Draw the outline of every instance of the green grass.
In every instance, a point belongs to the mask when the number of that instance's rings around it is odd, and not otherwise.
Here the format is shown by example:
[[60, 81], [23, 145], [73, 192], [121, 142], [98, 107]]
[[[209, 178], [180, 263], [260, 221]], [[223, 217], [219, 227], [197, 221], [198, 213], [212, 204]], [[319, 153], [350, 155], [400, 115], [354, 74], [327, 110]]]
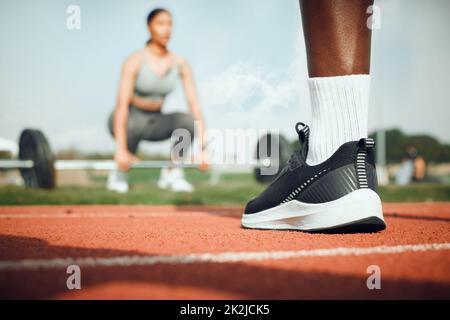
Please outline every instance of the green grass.
[[[220, 183], [214, 187], [209, 184], [209, 174], [199, 172], [195, 170], [186, 170], [187, 179], [197, 187], [193, 194], [183, 194], [160, 190], [155, 186], [160, 172], [156, 170], [132, 170], [129, 178], [131, 189], [127, 195], [121, 195], [109, 192], [105, 188], [106, 176], [90, 175], [91, 186], [85, 187], [70, 186], [49, 190], [28, 189], [23, 187], [11, 186], [0, 186], [0, 205], [62, 204], [170, 204], [183, 205], [192, 204], [199, 205], [203, 204], [214, 205], [238, 205], [242, 206], [252, 197], [264, 190], [265, 186], [255, 182], [251, 174], [223, 174]], [[450, 201], [450, 184], [416, 184], [401, 187], [392, 185], [378, 188], [383, 201], [392, 202]]]
[[128, 194], [124, 195], [117, 194], [106, 191], [103, 187], [64, 187], [53, 190], [34, 190], [11, 186], [0, 188], [0, 205], [52, 204], [159, 204], [175, 204], [179, 205], [188, 204], [207, 204], [240, 205], [245, 204], [248, 199], [262, 191], [263, 186], [250, 183], [229, 183], [216, 186], [210, 186], [206, 183], [195, 183], [196, 187], [196, 191], [191, 194], [176, 193], [160, 190], [154, 185], [146, 185], [142, 184], [134, 185]]
[[142, 170], [137, 169], [130, 172], [129, 179], [131, 190], [125, 195], [110, 192], [105, 189], [106, 176], [90, 175], [91, 186], [69, 186], [61, 187], [51, 190], [35, 189], [13, 186], [0, 186], [0, 205], [58, 204], [174, 204], [178, 205], [199, 204], [242, 205], [250, 198], [263, 190], [265, 186], [255, 183], [250, 174], [224, 174], [221, 178], [220, 184], [213, 186], [209, 184], [210, 175], [206, 173], [201, 173], [196, 170], [185, 170], [187, 179], [195, 185], [196, 190], [193, 194], [176, 193], [158, 189], [156, 185], [160, 171], [156, 169]]
[[390, 185], [381, 187], [379, 189], [380, 196], [383, 201], [388, 202], [413, 202], [436, 201], [450, 201], [450, 184], [422, 183], [417, 184], [413, 184], [405, 186]]

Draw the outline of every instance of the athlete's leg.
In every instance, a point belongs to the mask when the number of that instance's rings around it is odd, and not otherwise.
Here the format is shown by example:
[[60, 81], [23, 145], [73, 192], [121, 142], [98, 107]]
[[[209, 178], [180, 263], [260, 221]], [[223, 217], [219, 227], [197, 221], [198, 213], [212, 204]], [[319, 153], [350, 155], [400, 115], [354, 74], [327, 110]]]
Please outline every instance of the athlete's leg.
[[367, 18], [368, 20], [367, 8], [373, 4], [373, 0], [300, 0], [304, 36], [306, 45], [308, 65], [308, 69], [310, 77], [322, 77], [337, 76], [357, 74], [369, 74], [370, 70], [371, 31], [367, 26]]
[[[128, 149], [131, 153], [136, 154], [138, 147], [139, 143], [143, 138], [144, 133], [147, 126], [148, 116], [146, 116], [145, 111], [140, 112], [139, 110], [134, 107], [130, 107], [128, 116], [127, 127], [127, 145]], [[108, 120], [108, 127], [110, 134], [114, 137], [113, 127], [114, 115], [114, 110], [110, 116]]]
[[310, 146], [307, 160], [308, 164], [317, 164], [329, 158], [343, 143], [367, 137], [368, 107], [369, 100], [371, 31], [367, 25], [368, 14], [366, 9], [373, 4], [373, 0], [300, 0], [303, 28], [307, 54], [308, 68], [310, 77], [309, 81], [312, 110]]
[[[171, 138], [175, 130], [185, 129], [180, 136], [180, 139], [174, 143], [174, 148], [180, 143], [179, 148], [179, 152], [174, 152], [170, 155], [175, 158], [172, 160], [179, 160], [186, 156], [185, 150], [187, 152], [194, 138], [194, 118], [189, 114], [178, 112], [165, 114], [160, 114], [152, 119], [145, 133], [144, 138], [145, 140], [154, 141], [161, 141]], [[186, 181], [182, 169], [177, 167], [170, 167], [161, 169], [161, 175], [158, 183], [158, 187], [165, 189], [169, 188], [173, 191], [182, 192], [191, 192], [194, 190], [193, 186]]]
[[[140, 111], [134, 107], [130, 107], [128, 116], [127, 127], [127, 145], [128, 149], [131, 153], [136, 154], [140, 140], [143, 138], [143, 134], [147, 126], [148, 117], [144, 111]], [[122, 193], [127, 192], [129, 188], [128, 183], [128, 173], [117, 169], [110, 171], [107, 182], [107, 189], [112, 191], [116, 191]], [[108, 129], [112, 136], [114, 136], [113, 128], [114, 114], [114, 110], [110, 116], [108, 120]]]
[[[178, 112], [173, 112], [175, 113], [160, 114], [154, 118], [145, 131], [143, 139], [150, 141], [161, 141], [166, 140], [171, 138], [174, 131], [180, 129], [184, 129], [188, 135], [187, 139], [190, 139], [187, 141], [182, 141], [189, 147], [194, 138], [194, 119], [190, 114]], [[174, 144], [176, 144], [180, 141], [178, 141]], [[183, 156], [182, 154], [179, 156]]]
[[296, 127], [302, 146], [302, 150], [296, 151], [278, 176], [261, 195], [251, 200], [247, 205], [242, 220], [243, 227], [262, 229], [293, 229], [309, 231], [329, 231], [340, 232], [344, 230], [360, 232], [381, 230], [385, 228], [381, 202], [377, 192], [377, 183], [373, 149], [374, 141], [367, 138], [367, 120], [370, 76], [370, 33], [366, 21], [369, 15], [365, 13], [373, 1], [361, 0], [300, 0], [301, 6], [310, 78], [309, 83], [312, 108], [312, 119], [311, 128], [300, 122]]

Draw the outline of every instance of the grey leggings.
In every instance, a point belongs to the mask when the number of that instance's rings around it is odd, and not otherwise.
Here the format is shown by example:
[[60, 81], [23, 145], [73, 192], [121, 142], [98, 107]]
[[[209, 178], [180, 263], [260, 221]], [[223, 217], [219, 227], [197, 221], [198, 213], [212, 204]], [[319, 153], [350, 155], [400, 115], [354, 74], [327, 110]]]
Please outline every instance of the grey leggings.
[[[128, 150], [134, 154], [137, 152], [138, 147], [140, 140], [155, 141], [162, 141], [170, 138], [174, 130], [182, 128], [188, 130], [191, 136], [191, 142], [194, 137], [194, 120], [192, 116], [188, 114], [179, 112], [163, 114], [159, 111], [156, 112], [143, 110], [133, 106], [129, 106], [129, 111], [127, 127], [127, 140]], [[110, 116], [108, 122], [108, 126], [110, 133], [114, 136], [113, 128], [114, 114], [114, 110]]]

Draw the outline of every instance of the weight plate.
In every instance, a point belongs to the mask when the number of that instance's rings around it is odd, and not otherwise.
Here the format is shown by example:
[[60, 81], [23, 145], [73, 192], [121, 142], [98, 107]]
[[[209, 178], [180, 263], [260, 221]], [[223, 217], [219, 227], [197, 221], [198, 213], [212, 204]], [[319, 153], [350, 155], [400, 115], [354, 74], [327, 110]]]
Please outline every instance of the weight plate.
[[32, 160], [34, 164], [32, 168], [20, 170], [26, 186], [33, 188], [45, 188], [50, 189], [55, 186], [54, 158], [48, 142], [44, 135], [41, 131], [33, 129], [26, 129], [20, 134], [19, 145], [19, 159], [24, 160]]

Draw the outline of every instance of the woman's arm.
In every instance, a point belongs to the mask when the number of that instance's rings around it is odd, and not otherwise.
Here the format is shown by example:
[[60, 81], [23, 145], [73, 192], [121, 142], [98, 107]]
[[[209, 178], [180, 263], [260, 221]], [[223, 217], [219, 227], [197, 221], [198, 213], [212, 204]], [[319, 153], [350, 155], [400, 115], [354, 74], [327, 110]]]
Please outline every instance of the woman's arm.
[[196, 90], [195, 83], [192, 70], [190, 66], [186, 60], [181, 59], [181, 73], [180, 75], [182, 80], [186, 98], [189, 107], [195, 120], [203, 121], [200, 107]]
[[201, 109], [196, 90], [195, 83], [192, 70], [190, 66], [186, 60], [182, 59], [180, 62], [181, 66], [181, 70], [180, 76], [182, 80], [187, 103], [194, 119], [199, 125], [199, 134], [200, 144], [202, 152], [202, 161], [204, 165], [206, 160], [205, 158], [206, 154], [204, 152], [206, 145], [205, 130], [205, 126], [202, 114]]
[[116, 104], [114, 119], [114, 129], [116, 144], [115, 160], [118, 164], [119, 169], [124, 171], [128, 170], [130, 162], [137, 159], [129, 152], [127, 144], [127, 124], [128, 120], [129, 104], [132, 98], [134, 85], [139, 66], [140, 58], [139, 54], [134, 54], [127, 59], [123, 65], [120, 80]]

